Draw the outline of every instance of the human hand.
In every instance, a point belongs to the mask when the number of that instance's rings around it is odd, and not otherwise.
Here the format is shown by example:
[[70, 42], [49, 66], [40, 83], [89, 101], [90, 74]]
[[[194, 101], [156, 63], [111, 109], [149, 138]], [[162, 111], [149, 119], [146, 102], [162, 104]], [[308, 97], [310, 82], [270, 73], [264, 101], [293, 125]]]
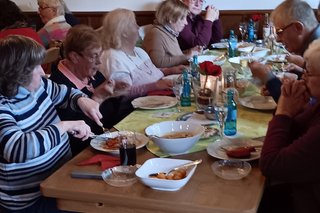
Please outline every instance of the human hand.
[[168, 69], [167, 74], [167, 75], [170, 74], [181, 74], [186, 67], [185, 65], [179, 65], [175, 66], [169, 68], [165, 68]]
[[80, 109], [81, 109], [84, 114], [94, 121], [100, 126], [104, 126], [103, 125], [100, 120], [101, 118], [102, 120], [102, 115], [99, 110], [99, 106], [101, 106], [97, 102], [89, 98], [84, 97], [80, 97], [78, 100], [78, 105]]
[[161, 79], [157, 81], [156, 84], [157, 90], [159, 90], [172, 89], [173, 85], [173, 81], [170, 79]]
[[56, 124], [56, 125], [58, 128], [62, 133], [67, 132], [74, 136], [74, 137], [82, 139], [83, 141], [89, 138], [91, 133], [91, 128], [82, 120], [76, 120], [74, 121], [62, 121]]
[[309, 97], [306, 86], [304, 80], [293, 80], [285, 79], [283, 82], [281, 89], [281, 94], [278, 102], [277, 109], [275, 114], [278, 115], [286, 115], [290, 117], [294, 117], [300, 112], [304, 109], [305, 105], [308, 101], [308, 97]]
[[266, 87], [267, 86], [262, 86], [260, 92], [261, 95], [264, 96], [270, 96], [270, 93]]
[[214, 22], [214, 21], [219, 19], [219, 10], [214, 7], [213, 5], [210, 5], [206, 7], [206, 11], [205, 20], [208, 20]]
[[193, 58], [194, 55], [199, 55], [203, 49], [203, 47], [201, 46], [196, 46], [192, 48], [184, 51], [185, 56], [189, 59], [192, 58]]
[[287, 55], [286, 55], [285, 59], [290, 63], [296, 64], [298, 66], [302, 68], [303, 67], [305, 62], [303, 57], [299, 55], [289, 54]]
[[271, 71], [271, 68], [267, 65], [262, 64], [256, 61], [249, 63], [248, 65], [252, 73], [253, 77], [258, 79], [262, 81], [265, 84], [268, 79], [268, 76]]
[[102, 84], [95, 88], [94, 92], [91, 98], [101, 104], [103, 101], [107, 99], [107, 98], [112, 96], [114, 91], [115, 83], [113, 80], [107, 80], [102, 83]]
[[301, 67], [293, 63], [289, 63], [284, 69], [289, 72], [299, 72], [303, 73], [304, 71], [305, 70]]

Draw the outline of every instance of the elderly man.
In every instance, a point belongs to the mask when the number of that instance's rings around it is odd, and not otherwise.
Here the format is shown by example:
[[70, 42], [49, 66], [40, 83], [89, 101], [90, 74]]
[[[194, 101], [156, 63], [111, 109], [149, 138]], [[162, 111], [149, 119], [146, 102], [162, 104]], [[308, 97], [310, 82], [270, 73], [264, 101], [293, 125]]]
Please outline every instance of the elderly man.
[[[314, 12], [312, 8], [306, 2], [298, 0], [293, 0], [291, 1], [285, 1], [275, 8], [271, 15], [271, 19], [276, 29], [277, 39], [278, 41], [283, 43], [288, 51], [296, 54], [302, 56], [305, 51], [310, 43], [314, 40], [320, 37], [320, 28]], [[276, 102], [278, 101], [280, 94], [281, 81], [274, 75], [272, 73], [270, 67], [261, 64], [257, 62], [254, 62], [249, 65], [251, 70], [254, 77], [259, 79], [265, 84], [267, 89]], [[293, 59], [288, 58], [289, 61]]]
[[186, 50], [192, 48], [196, 46], [202, 46], [206, 47], [212, 43], [219, 42], [222, 37], [222, 30], [221, 23], [219, 19], [219, 12], [216, 8], [211, 5], [206, 8], [206, 13], [204, 17], [201, 16], [202, 9], [204, 0], [182, 0], [189, 8], [190, 13], [187, 17], [188, 24], [184, 27], [183, 31], [179, 35], [178, 40], [181, 50]]

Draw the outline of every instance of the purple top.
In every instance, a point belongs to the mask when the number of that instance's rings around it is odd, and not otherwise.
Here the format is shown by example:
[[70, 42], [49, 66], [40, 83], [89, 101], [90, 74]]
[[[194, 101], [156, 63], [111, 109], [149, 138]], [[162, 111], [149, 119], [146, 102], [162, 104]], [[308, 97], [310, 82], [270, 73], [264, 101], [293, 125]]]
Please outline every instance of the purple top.
[[189, 15], [188, 17], [187, 15], [187, 20], [188, 24], [184, 27], [183, 31], [179, 34], [178, 40], [181, 50], [184, 50], [192, 48], [198, 45], [203, 46], [208, 46], [213, 43], [219, 42], [221, 40], [222, 36], [222, 28], [221, 23], [219, 19], [213, 22], [212, 22], [208, 20], [204, 20], [201, 15], [197, 15], [192, 17]]

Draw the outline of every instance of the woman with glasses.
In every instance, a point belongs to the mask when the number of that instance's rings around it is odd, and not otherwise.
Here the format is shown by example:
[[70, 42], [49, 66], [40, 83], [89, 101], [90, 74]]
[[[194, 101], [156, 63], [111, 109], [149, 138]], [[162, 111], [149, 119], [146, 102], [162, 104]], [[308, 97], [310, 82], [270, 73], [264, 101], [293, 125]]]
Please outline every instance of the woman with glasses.
[[[57, 83], [66, 85], [69, 87], [78, 89], [100, 104], [100, 110], [103, 115], [102, 122], [105, 128], [110, 128], [128, 114], [132, 109], [130, 106], [125, 108], [120, 108], [121, 97], [114, 97], [121, 94], [114, 94], [114, 87], [125, 87], [125, 84], [115, 84], [115, 82], [111, 80], [107, 80], [108, 76], [104, 76], [99, 70], [99, 65], [102, 63], [100, 58], [102, 51], [102, 46], [100, 38], [97, 32], [89, 26], [83, 25], [77, 25], [70, 29], [63, 44], [65, 58], [58, 63], [57, 69], [52, 72], [50, 79]], [[74, 112], [66, 109], [62, 109], [57, 111], [62, 120], [69, 120], [82, 119], [86, 121], [91, 128], [93, 133], [98, 134], [103, 133], [103, 129], [79, 112]], [[82, 142], [72, 136], [70, 141], [72, 152], [74, 155], [78, 153], [83, 149], [88, 146], [90, 141]]]
[[66, 21], [65, 16], [64, 6], [62, 5], [60, 0], [38, 0], [38, 9], [39, 15], [42, 21], [45, 25], [38, 31], [38, 33], [46, 48], [50, 48], [49, 47], [50, 42], [59, 41], [63, 41], [68, 31], [71, 27]]
[[222, 28], [221, 23], [219, 19], [219, 12], [214, 6], [210, 5], [206, 7], [206, 10], [204, 18], [201, 14], [204, 0], [182, 0], [189, 8], [190, 12], [187, 17], [187, 24], [181, 32], [179, 33], [178, 40], [180, 47], [183, 51], [191, 48], [197, 46], [202, 46], [205, 48], [209, 46], [213, 43], [219, 42], [222, 37]]
[[187, 64], [188, 60], [194, 56], [192, 55], [198, 55], [201, 48], [198, 46], [193, 47], [183, 52], [180, 48], [177, 38], [179, 34], [184, 28], [187, 24], [187, 17], [189, 10], [187, 6], [183, 2], [179, 0], [166, 0], [161, 2], [157, 9], [155, 14], [156, 18], [155, 22], [150, 30], [146, 34], [142, 46], [146, 51], [150, 57], [152, 61], [156, 66], [161, 68], [174, 66], [182, 64]]
[[48, 79], [44, 78], [44, 72], [40, 65], [43, 61], [46, 53], [44, 48], [34, 40], [23, 36], [12, 35], [0, 40], [0, 120], [0, 212], [48, 212], [52, 213], [59, 212], [54, 199], [42, 197], [40, 190], [40, 183], [71, 158], [68, 133], [72, 133], [76, 137], [82, 140], [87, 140], [91, 132], [90, 128], [83, 120], [61, 121], [55, 108], [70, 108], [74, 110], [81, 111], [100, 125], [101, 114], [98, 109], [99, 104], [88, 98], [81, 91], [57, 84]]
[[[320, 57], [320, 41], [319, 39], [312, 42], [304, 54], [304, 58], [306, 63], [306, 70], [304, 76], [304, 80], [292, 81], [288, 80], [284, 81], [281, 89], [281, 93], [275, 114], [269, 125], [262, 149], [260, 161], [260, 167], [262, 172], [271, 183], [266, 188], [265, 193], [269, 192], [269, 196], [265, 196], [262, 202], [265, 208], [265, 212], [288, 212], [305, 213], [303, 212], [315, 213], [320, 212], [320, 169], [319, 171], [320, 157], [319, 153], [320, 147], [320, 89], [319, 85], [320, 77], [319, 63]], [[287, 209], [280, 209], [271, 202], [277, 199], [281, 201], [290, 200], [289, 205]], [[278, 187], [278, 189], [280, 184], [285, 185], [288, 190], [286, 194], [271, 194], [273, 188]], [[273, 211], [272, 207], [277, 208], [277, 211]]]

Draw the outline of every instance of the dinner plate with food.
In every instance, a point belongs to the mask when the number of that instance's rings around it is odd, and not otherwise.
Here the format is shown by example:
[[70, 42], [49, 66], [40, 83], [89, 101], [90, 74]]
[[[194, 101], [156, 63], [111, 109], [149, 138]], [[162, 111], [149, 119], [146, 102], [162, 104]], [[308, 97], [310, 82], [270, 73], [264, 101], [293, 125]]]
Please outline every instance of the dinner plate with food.
[[149, 139], [148, 137], [147, 137], [143, 134], [137, 132], [127, 131], [118, 131], [116, 132], [112, 132], [108, 134], [108, 138], [104, 137], [99, 137], [99, 136], [91, 140], [90, 144], [94, 149], [114, 154], [119, 154], [119, 151], [120, 137], [124, 136], [127, 137], [129, 143], [133, 143], [136, 145], [136, 149], [139, 149], [143, 147], [148, 143]]
[[271, 55], [267, 57], [267, 61], [275, 63], [285, 63], [287, 62], [286, 58], [286, 54], [277, 54], [275, 55]]
[[243, 161], [249, 161], [259, 159], [261, 154], [261, 150], [263, 143], [263, 142], [255, 140], [249, 139], [225, 139], [221, 141], [217, 141], [208, 145], [207, 150], [208, 154], [216, 158], [225, 160], [236, 159]]
[[277, 105], [271, 96], [247, 96], [249, 97], [239, 98], [239, 100], [240, 104], [245, 107], [253, 109], [262, 110], [273, 110], [275, 109]]
[[131, 102], [134, 108], [147, 109], [163, 109], [172, 107], [176, 105], [178, 101], [175, 97], [165, 96], [147, 96], [143, 97], [140, 97], [135, 99]]

